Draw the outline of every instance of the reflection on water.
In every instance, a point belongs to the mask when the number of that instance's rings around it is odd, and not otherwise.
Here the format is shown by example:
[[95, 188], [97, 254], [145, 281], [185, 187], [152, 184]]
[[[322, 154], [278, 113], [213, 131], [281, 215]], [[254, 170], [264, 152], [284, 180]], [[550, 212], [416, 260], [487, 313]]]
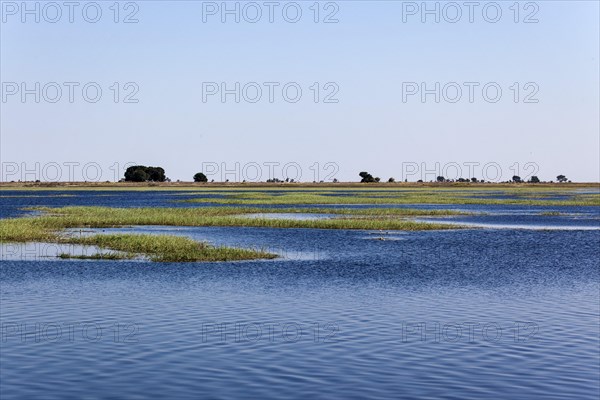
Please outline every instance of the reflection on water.
[[[600, 389], [598, 363], [600, 303], [599, 230], [472, 229], [444, 231], [411, 232], [212, 227], [135, 227], [113, 231], [178, 234], [220, 245], [288, 251], [291, 256], [277, 260], [224, 263], [154, 263], [143, 261], [3, 260], [0, 267], [1, 317], [0, 387], [2, 399], [129, 398], [401, 398], [520, 399], [543, 398], [596, 399]], [[597, 225], [597, 208], [559, 210], [579, 215], [542, 216], [532, 212], [494, 213], [495, 207], [479, 207], [489, 215], [443, 218], [453, 220], [588, 227]], [[162, 202], [148, 193], [147, 203]]]

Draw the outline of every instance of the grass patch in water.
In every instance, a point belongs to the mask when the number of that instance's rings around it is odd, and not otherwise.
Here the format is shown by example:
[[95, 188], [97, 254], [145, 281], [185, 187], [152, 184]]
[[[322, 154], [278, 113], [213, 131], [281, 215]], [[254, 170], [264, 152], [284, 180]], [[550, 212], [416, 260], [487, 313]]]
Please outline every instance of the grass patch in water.
[[[97, 235], [89, 237], [80, 237], [66, 236], [62, 231], [69, 228], [95, 228], [142, 224], [159, 225], [182, 225], [189, 213], [180, 213], [174, 216], [167, 211], [158, 209], [147, 209], [139, 214], [135, 209], [119, 209], [88, 207], [68, 207], [63, 209], [40, 209], [52, 213], [34, 217], [25, 217], [0, 220], [0, 239], [1, 243], [18, 242], [41, 242], [92, 245], [122, 252], [145, 255], [154, 261], [225, 261], [273, 258], [277, 256], [260, 250], [252, 250], [223, 247], [216, 247], [187, 238], [174, 236], [140, 235]], [[157, 211], [153, 217], [152, 210]]]
[[[512, 188], [489, 190], [474, 189], [468, 190], [464, 188], [459, 189], [451, 188], [436, 188], [393, 190], [372, 189], [335, 191], [330, 190], [318, 192], [314, 191], [288, 190], [252, 192], [244, 191], [213, 192], [209, 194], [224, 194], [223, 198], [208, 198], [202, 197], [180, 200], [180, 202], [213, 204], [250, 205], [283, 205], [356, 204], [450, 204], [507, 205], [588, 206], [600, 206], [600, 195], [596, 194], [581, 195], [574, 192], [536, 188]], [[552, 195], [571, 196], [564, 199], [546, 199]], [[511, 196], [507, 198], [496, 198], [499, 196]]]
[[271, 259], [278, 256], [263, 251], [222, 247], [216, 247], [184, 237], [163, 235], [119, 234], [112, 234], [108, 235], [96, 235], [89, 237], [77, 238], [73, 239], [77, 244], [92, 245], [124, 252], [128, 254], [139, 253], [147, 255], [152, 261], [163, 262], [228, 261], [233, 261], [259, 259]]
[[[120, 208], [98, 207], [75, 207], [53, 208], [42, 207], [34, 209], [45, 213], [39, 216], [7, 219], [0, 220], [0, 241], [5, 242], [47, 242], [92, 245], [117, 251], [130, 255], [144, 254], [154, 261], [171, 262], [202, 261], [227, 261], [257, 259], [267, 259], [277, 257], [264, 251], [212, 246], [179, 236], [116, 234], [84, 237], [66, 236], [63, 231], [70, 228], [100, 228], [142, 225], [183, 226], [229, 226], [283, 228], [394, 230], [419, 230], [452, 229], [458, 228], [448, 225], [409, 221], [402, 217], [415, 216], [454, 215], [455, 211], [443, 210], [384, 209], [379, 208], [355, 210], [351, 209], [279, 209], [235, 207], [171, 208]], [[288, 212], [332, 213], [343, 215], [343, 218], [316, 220], [300, 220], [257, 218], [246, 218], [242, 214], [273, 212]], [[95, 256], [70, 256], [74, 258], [94, 258]]]
[[[349, 209], [309, 209], [223, 207], [181, 208], [120, 208], [98, 207], [66, 207], [62, 208], [35, 208], [46, 213], [40, 216], [0, 221], [0, 236], [17, 237], [21, 234], [37, 236], [52, 230], [56, 231], [68, 228], [95, 228], [140, 225], [183, 226], [228, 226], [251, 227], [294, 228], [344, 229], [382, 229], [415, 230], [448, 229], [447, 225], [411, 221], [403, 217], [417, 216], [456, 215], [461, 213], [449, 210], [383, 209], [378, 208], [357, 210]], [[254, 218], [247, 218], [243, 214], [262, 213], [288, 213], [300, 211], [302, 213], [328, 213], [344, 215], [344, 218], [313, 220]], [[29, 226], [22, 230], [21, 223]]]
[[[174, 226], [215, 226], [334, 229], [387, 230], [424, 230], [455, 229], [460, 227], [450, 225], [411, 221], [405, 218], [411, 216], [452, 215], [458, 212], [442, 210], [382, 209], [378, 208], [357, 210], [347, 209], [307, 209], [303, 210], [280, 208], [216, 207], [188, 208], [120, 208], [98, 207], [75, 207], [53, 208], [42, 207], [34, 209], [45, 213], [38, 216], [7, 219], [0, 220], [0, 241], [5, 242], [43, 242], [91, 245], [127, 253], [147, 255], [153, 261], [225, 261], [266, 258], [274, 258], [274, 255], [261, 250], [250, 250], [221, 247], [215, 247], [186, 238], [177, 236], [141, 235], [118, 234], [81, 237], [64, 235], [64, 229], [115, 227], [145, 225]], [[258, 218], [247, 218], [243, 214], [274, 212], [294, 212], [333, 213], [344, 215], [340, 218], [317, 220], [301, 220]]]
[[113, 252], [109, 253], [96, 253], [89, 255], [75, 255], [68, 253], [62, 253], [58, 255], [58, 258], [65, 259], [91, 260], [118, 260], [131, 259], [136, 257], [136, 255], [131, 253], [120, 253]]

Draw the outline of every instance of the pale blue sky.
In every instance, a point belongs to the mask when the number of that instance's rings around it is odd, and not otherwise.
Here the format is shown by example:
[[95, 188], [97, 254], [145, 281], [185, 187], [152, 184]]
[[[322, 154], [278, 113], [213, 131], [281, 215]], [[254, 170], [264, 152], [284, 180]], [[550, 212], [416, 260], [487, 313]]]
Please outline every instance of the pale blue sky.
[[[35, 163], [96, 162], [105, 169], [103, 179], [114, 180], [110, 166], [129, 162], [163, 166], [170, 178], [186, 180], [202, 169], [202, 162], [224, 163], [233, 169], [235, 163], [298, 163], [302, 168], [302, 181], [314, 180], [313, 163], [320, 162], [320, 180], [327, 175], [322, 166], [331, 161], [340, 167], [335, 176], [341, 180], [357, 180], [359, 171], [366, 170], [383, 178], [404, 178], [402, 162], [424, 164], [429, 169], [458, 162], [468, 178], [465, 163], [478, 162], [472, 175], [481, 178], [484, 163], [497, 163], [508, 180], [518, 162], [523, 176], [525, 163], [536, 163], [540, 179], [551, 180], [561, 173], [576, 181], [600, 181], [599, 72], [599, 10], [598, 1], [537, 1], [536, 23], [522, 23], [523, 18], [536, 9], [520, 1], [519, 23], [514, 23], [514, 1], [499, 2], [503, 13], [498, 23], [486, 22], [480, 7], [475, 9], [473, 24], [465, 14], [457, 24], [429, 19], [422, 24], [420, 14], [407, 16], [403, 23], [403, 9], [409, 10], [408, 2], [378, 1], [336, 1], [338, 23], [313, 23], [312, 1], [298, 3], [304, 13], [297, 24], [286, 22], [282, 17], [283, 1], [275, 11], [275, 22], [269, 23], [266, 15], [257, 23], [221, 21], [218, 15], [202, 20], [203, 1], [138, 1], [137, 24], [114, 23], [111, 2], [100, 2], [103, 13], [99, 23], [87, 23], [76, 8], [72, 24], [65, 15], [56, 23], [25, 21], [3, 2], [0, 63], [4, 96], [7, 82], [28, 83], [97, 82], [104, 91], [101, 101], [89, 104], [81, 96], [80, 85], [71, 104], [64, 89], [61, 101], [35, 103], [31, 94], [22, 104], [19, 94], [6, 97], [1, 104], [1, 157], [3, 163]], [[264, 97], [258, 103], [234, 102], [231, 95], [224, 104], [217, 95], [202, 102], [202, 82], [241, 82], [298, 82], [304, 94], [298, 103], [287, 103], [276, 89], [273, 104]], [[435, 103], [431, 94], [423, 104], [418, 96], [402, 99], [403, 82], [449, 83], [479, 82], [473, 103], [468, 102], [466, 88], [461, 101]], [[137, 104], [113, 103], [110, 85], [135, 81], [139, 88]], [[338, 103], [313, 102], [312, 83], [334, 82], [339, 86]], [[489, 103], [481, 95], [481, 85], [495, 81], [504, 91], [498, 103]], [[534, 86], [523, 87], [529, 81], [538, 86], [537, 103], [522, 102]], [[519, 103], [513, 102], [512, 84], [521, 83]], [[322, 1], [320, 19], [335, 9]], [[120, 19], [133, 10], [132, 6], [119, 14]], [[407, 178], [420, 179], [420, 172]]]

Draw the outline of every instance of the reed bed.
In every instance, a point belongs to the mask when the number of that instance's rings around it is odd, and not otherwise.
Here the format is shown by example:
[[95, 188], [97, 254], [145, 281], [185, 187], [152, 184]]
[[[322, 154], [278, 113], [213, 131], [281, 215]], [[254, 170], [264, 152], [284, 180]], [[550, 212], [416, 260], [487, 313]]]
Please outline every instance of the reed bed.
[[223, 247], [216, 247], [184, 237], [161, 235], [119, 234], [112, 234], [108, 235], [98, 235], [73, 239], [77, 244], [90, 245], [116, 250], [128, 254], [143, 253], [153, 261], [160, 262], [187, 262], [220, 261], [233, 261], [259, 259], [270, 259], [278, 256], [264, 251]]
[[122, 260], [136, 258], [137, 255], [133, 253], [123, 253], [111, 252], [109, 253], [96, 253], [89, 255], [75, 255], [68, 253], [62, 253], [58, 255], [58, 258], [65, 259], [91, 260]]
[[[289, 192], [281, 193], [258, 193], [250, 192], [227, 194], [222, 198], [206, 198], [200, 197], [178, 201], [189, 203], [197, 203], [239, 205], [329, 205], [335, 204], [340, 205], [364, 204], [368, 205], [421, 204], [456, 205], [518, 205], [541, 206], [600, 206], [600, 195], [595, 194], [583, 195], [574, 194], [566, 199], [547, 199], [543, 197], [551, 197], [553, 193], [535, 194], [530, 192], [498, 193], [458, 193], [447, 190], [443, 191], [436, 190], [419, 192], [413, 191], [400, 191], [378, 194], [371, 192], [354, 192], [341, 195], [332, 195], [328, 193]], [[515, 197], [503, 198], [496, 197], [509, 195]]]
[[[312, 208], [299, 210], [290, 208], [213, 207], [189, 208], [121, 208], [99, 207], [68, 207], [58, 208], [38, 207], [32, 209], [43, 213], [38, 216], [7, 219], [0, 220], [0, 241], [5, 242], [48, 242], [92, 245], [129, 254], [143, 254], [155, 261], [225, 261], [272, 258], [276, 256], [260, 250], [251, 250], [222, 247], [215, 247], [186, 238], [161, 235], [131, 235], [119, 234], [84, 237], [76, 237], [65, 235], [64, 230], [76, 228], [101, 228], [146, 225], [179, 226], [216, 226], [284, 228], [340, 229], [387, 230], [423, 230], [454, 229], [458, 228], [449, 225], [411, 221], [405, 218], [411, 216], [442, 216], [458, 214], [449, 210], [385, 209], [377, 208], [356, 210], [352, 209], [334, 209]], [[341, 218], [310, 220], [258, 218], [248, 218], [248, 214], [277, 212], [289, 213], [298, 211], [310, 213], [322, 213], [339, 214]]]

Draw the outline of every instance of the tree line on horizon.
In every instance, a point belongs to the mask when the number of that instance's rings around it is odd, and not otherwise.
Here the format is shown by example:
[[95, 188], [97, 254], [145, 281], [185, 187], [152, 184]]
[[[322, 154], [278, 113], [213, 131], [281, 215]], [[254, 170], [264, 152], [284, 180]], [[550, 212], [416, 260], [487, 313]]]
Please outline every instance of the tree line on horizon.
[[[123, 181], [128, 182], [170, 182], [171, 180], [166, 176], [165, 171], [162, 167], [155, 167], [149, 166], [137, 165], [128, 167], [125, 172]], [[464, 183], [486, 183], [486, 180], [479, 180], [475, 177], [471, 178], [446, 179], [444, 176], [438, 176], [435, 181], [429, 182], [446, 183], [451, 183], [455, 182]], [[552, 181], [546, 182], [542, 182], [537, 176], [533, 176], [527, 181], [516, 175], [511, 180], [497, 183], [555, 183]], [[358, 173], [362, 183], [380, 183], [381, 179], [365, 171]], [[202, 172], [197, 172], [193, 177], [193, 181], [197, 183], [208, 183], [208, 177]], [[267, 183], [294, 183], [294, 180], [287, 179], [281, 180], [277, 178], [266, 180]], [[556, 181], [559, 183], [571, 182], [566, 176], [561, 174], [556, 177]], [[392, 176], [387, 180], [388, 184], [397, 182]], [[333, 179], [332, 183], [338, 183], [338, 179]], [[423, 180], [418, 180], [417, 183], [423, 183]]]
[[[437, 176], [436, 181], [438, 183], [451, 183], [455, 182], [464, 183], [486, 183], [486, 180], [478, 180], [477, 178], [473, 177], [469, 179], [468, 178], [448, 179], [442, 176]], [[538, 176], [532, 176], [528, 181], [524, 181], [520, 176], [514, 175], [510, 181], [498, 182], [499, 183], [542, 183]], [[378, 183], [382, 181], [379, 177], [373, 177], [373, 175], [365, 171], [358, 173], [361, 179], [360, 183]], [[561, 183], [568, 182], [572, 182], [563, 174], [557, 176], [557, 182]], [[387, 182], [390, 183], [394, 183], [397, 181], [392, 177], [390, 177]], [[423, 180], [418, 180], [417, 183], [423, 183]], [[543, 183], [554, 183], [552, 181]], [[406, 179], [405, 182], [409, 182]]]

